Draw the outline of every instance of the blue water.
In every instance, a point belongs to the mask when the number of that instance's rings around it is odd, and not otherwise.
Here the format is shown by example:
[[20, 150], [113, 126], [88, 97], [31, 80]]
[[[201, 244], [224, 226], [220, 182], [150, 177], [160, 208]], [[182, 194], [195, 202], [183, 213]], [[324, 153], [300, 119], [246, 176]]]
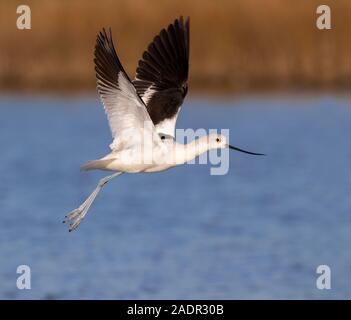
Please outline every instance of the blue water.
[[[230, 128], [231, 142], [243, 148], [269, 154], [264, 158], [231, 152], [229, 174], [222, 176], [210, 176], [210, 165], [186, 165], [158, 174], [124, 175], [113, 181], [103, 189], [78, 231], [69, 233], [61, 221], [65, 214], [79, 205], [92, 190], [103, 172], [80, 173], [79, 166], [87, 160], [97, 158], [107, 153], [111, 139], [105, 116], [96, 99], [66, 98], [20, 98], [2, 97], [0, 101], [0, 299], [71, 299], [75, 298], [120, 299], [181, 299], [285, 298], [289, 299], [322, 298], [351, 298], [351, 114], [350, 101], [332, 97], [302, 98], [258, 98], [231, 100], [188, 99], [179, 118], [178, 128]], [[331, 290], [316, 289], [316, 268], [323, 263], [331, 268]], [[17, 290], [17, 265], [28, 265], [31, 269], [31, 290]]]

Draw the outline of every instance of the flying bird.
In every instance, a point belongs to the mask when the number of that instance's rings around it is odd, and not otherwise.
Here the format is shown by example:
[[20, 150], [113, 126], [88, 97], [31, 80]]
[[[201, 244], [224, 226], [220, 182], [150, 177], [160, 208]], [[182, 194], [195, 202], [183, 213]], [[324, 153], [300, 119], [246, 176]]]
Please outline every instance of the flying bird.
[[101, 179], [92, 193], [80, 206], [69, 213], [63, 221], [69, 224], [69, 231], [76, 229], [84, 218], [100, 190], [112, 179], [124, 173], [159, 172], [189, 162], [201, 154], [213, 149], [229, 148], [238, 151], [254, 155], [264, 154], [250, 152], [228, 144], [226, 137], [220, 134], [212, 134], [198, 138], [187, 144], [178, 143], [175, 139], [175, 129], [177, 117], [184, 99], [188, 91], [189, 55], [189, 18], [178, 17], [167, 29], [162, 29], [149, 45], [138, 64], [135, 79], [131, 81], [124, 69], [118, 57], [113, 43], [111, 29], [107, 33], [105, 28], [98, 34], [95, 47], [94, 58], [97, 83], [97, 90], [105, 110], [112, 135], [111, 152], [100, 159], [89, 161], [80, 168], [84, 170], [106, 170], [114, 173]]

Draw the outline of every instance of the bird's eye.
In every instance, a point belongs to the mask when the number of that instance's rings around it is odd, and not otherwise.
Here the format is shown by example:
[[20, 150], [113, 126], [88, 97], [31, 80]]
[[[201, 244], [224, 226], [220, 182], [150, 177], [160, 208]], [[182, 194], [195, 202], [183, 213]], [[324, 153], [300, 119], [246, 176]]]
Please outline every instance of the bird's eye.
[[165, 136], [161, 136], [161, 139], [164, 140], [165, 138]]
[[216, 142], [220, 142], [220, 139], [218, 138], [217, 137]]

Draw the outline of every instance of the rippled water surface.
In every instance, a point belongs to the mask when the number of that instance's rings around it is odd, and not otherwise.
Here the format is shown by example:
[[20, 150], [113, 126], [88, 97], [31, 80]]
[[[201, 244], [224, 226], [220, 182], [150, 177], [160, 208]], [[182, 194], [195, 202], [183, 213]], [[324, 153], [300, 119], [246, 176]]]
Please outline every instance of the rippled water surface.
[[[289, 299], [320, 298], [351, 298], [351, 110], [349, 101], [330, 97], [312, 99], [292, 98], [259, 98], [224, 101], [189, 99], [183, 109], [177, 126], [181, 128], [229, 128], [232, 143], [246, 149], [269, 154], [264, 158], [231, 152], [229, 174], [222, 176], [210, 176], [210, 165], [186, 165], [158, 174], [124, 175], [111, 182], [98, 197], [87, 217], [76, 232], [69, 233], [61, 222], [64, 215], [78, 205], [92, 190], [103, 172], [83, 173], [78, 167], [87, 160], [100, 157], [108, 151], [110, 136], [104, 113], [96, 99], [11, 98], [3, 96], [0, 100], [0, 152], [0, 298], [15, 299], [39, 298], [155, 299], [178, 299], [285, 298]], [[323, 264], [329, 265], [332, 273], [332, 290], [316, 290], [316, 267]], [[31, 290], [17, 290], [16, 285], [16, 267], [23, 264], [30, 266], [32, 275]]]

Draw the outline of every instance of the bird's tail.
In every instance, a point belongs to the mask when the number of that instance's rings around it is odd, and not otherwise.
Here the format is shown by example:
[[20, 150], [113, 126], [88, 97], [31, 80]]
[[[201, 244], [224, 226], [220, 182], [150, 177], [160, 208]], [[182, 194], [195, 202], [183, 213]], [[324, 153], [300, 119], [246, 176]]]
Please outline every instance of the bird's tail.
[[80, 170], [83, 171], [98, 170], [110, 170], [106, 167], [114, 160], [108, 159], [104, 159], [102, 160], [93, 160], [89, 161], [80, 167]]

